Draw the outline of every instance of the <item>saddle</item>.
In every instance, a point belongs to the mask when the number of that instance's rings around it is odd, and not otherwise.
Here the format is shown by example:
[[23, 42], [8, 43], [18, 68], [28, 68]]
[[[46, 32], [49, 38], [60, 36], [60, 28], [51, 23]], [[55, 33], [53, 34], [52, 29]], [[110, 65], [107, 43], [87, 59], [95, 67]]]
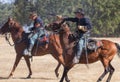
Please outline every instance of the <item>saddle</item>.
[[[101, 40], [99, 40], [88, 38], [90, 39], [86, 38], [86, 43], [84, 45], [84, 50], [92, 51], [96, 51], [98, 48], [102, 47], [103, 44], [102, 44]], [[76, 46], [77, 44], [78, 40], [77, 42], [79, 36], [78, 35], [78, 34], [73, 33], [75, 34], [70, 34], [68, 38], [70, 42], [70, 43], [74, 41], [76, 41], [75, 44]], [[86, 48], [87, 48], [87, 49], [86, 50]]]
[[39, 46], [43, 46], [49, 43], [49, 34], [47, 33], [43, 34], [42, 36], [38, 37], [37, 41]]
[[91, 51], [95, 51], [99, 48], [102, 47], [103, 44], [102, 44], [101, 40], [89, 39], [88, 40], [86, 46], [87, 50]]
[[[35, 43], [35, 46], [37, 44], [39, 46], [43, 46], [49, 43], [49, 33], [45, 32], [44, 34], [38, 37]], [[29, 38], [33, 35], [30, 33], [24, 33], [22, 34], [23, 38], [22, 36], [22, 41], [26, 42], [24, 43], [28, 45], [29, 43]]]

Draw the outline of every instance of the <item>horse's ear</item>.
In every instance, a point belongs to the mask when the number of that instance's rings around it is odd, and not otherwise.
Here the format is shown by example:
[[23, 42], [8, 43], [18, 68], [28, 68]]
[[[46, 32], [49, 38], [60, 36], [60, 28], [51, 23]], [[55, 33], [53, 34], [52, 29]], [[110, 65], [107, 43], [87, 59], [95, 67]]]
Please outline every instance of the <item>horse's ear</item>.
[[9, 16], [8, 21], [12, 21], [13, 19], [14, 18], [10, 17]]

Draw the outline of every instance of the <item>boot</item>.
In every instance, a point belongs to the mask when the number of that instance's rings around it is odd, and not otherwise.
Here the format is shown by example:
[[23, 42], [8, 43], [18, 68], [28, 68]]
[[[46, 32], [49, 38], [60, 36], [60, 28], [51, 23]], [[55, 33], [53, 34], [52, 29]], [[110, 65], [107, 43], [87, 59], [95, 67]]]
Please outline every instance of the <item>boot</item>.
[[80, 39], [76, 47], [77, 47], [77, 51], [73, 60], [73, 63], [78, 64], [81, 56], [82, 55], [83, 47], [84, 40], [82, 39]]
[[78, 64], [82, 53], [82, 50], [79, 49], [75, 55], [73, 59], [73, 63]]
[[31, 52], [34, 45], [30, 44], [27, 50], [27, 47], [24, 51], [24, 55], [27, 55], [31, 57], [32, 56]]
[[75, 55], [73, 59], [73, 63], [76, 64], [80, 63], [79, 62], [80, 56]]
[[33, 55], [31, 53], [34, 45], [30, 44], [28, 48], [28, 55], [31, 56]]

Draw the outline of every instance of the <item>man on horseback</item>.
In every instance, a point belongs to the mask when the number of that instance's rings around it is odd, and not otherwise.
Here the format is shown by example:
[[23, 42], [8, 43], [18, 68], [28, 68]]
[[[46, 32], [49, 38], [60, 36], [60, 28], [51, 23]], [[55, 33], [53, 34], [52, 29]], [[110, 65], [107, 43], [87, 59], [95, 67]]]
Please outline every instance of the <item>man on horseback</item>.
[[74, 63], [79, 63], [79, 60], [82, 53], [85, 41], [85, 37], [84, 36], [91, 28], [91, 24], [88, 18], [85, 18], [85, 14], [83, 10], [80, 8], [79, 8], [73, 13], [75, 13], [75, 17], [73, 18], [64, 18], [62, 22], [61, 23], [61, 24], [65, 22], [66, 21], [68, 21], [75, 22], [77, 27], [76, 32], [78, 36], [77, 38], [78, 40], [77, 48], [77, 52], [73, 60]]
[[38, 37], [39, 37], [45, 34], [43, 26], [43, 22], [41, 18], [35, 13], [31, 13], [29, 17], [30, 19], [34, 21], [33, 27], [31, 29], [31, 33], [29, 37], [29, 43], [28, 47], [24, 50], [24, 55], [32, 56], [31, 52], [36, 41]]
[[62, 22], [63, 17], [61, 16], [63, 15], [56, 15], [56, 22], [58, 23]]

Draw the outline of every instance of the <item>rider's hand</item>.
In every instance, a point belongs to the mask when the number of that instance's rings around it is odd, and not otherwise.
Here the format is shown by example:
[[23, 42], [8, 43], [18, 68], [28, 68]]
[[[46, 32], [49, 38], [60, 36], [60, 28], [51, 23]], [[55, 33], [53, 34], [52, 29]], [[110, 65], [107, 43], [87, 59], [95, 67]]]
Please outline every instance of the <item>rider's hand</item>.
[[87, 27], [85, 26], [78, 26], [78, 29], [83, 31], [86, 32], [87, 31]]

